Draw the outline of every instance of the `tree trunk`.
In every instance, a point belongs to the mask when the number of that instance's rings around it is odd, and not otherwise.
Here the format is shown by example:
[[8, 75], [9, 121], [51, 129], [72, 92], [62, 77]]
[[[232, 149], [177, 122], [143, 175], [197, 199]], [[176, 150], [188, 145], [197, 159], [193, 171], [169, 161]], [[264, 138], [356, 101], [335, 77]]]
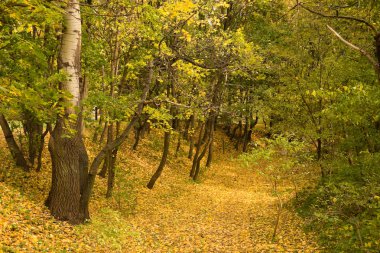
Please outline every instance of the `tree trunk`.
[[192, 132], [191, 133], [189, 136], [189, 139], [190, 143], [189, 148], [188, 159], [192, 159], [194, 146], [194, 133], [195, 135], [194, 131], [195, 119], [194, 115], [191, 115], [190, 120], [190, 128]]
[[46, 204], [54, 217], [60, 220], [64, 220], [74, 224], [78, 224], [89, 218], [89, 214], [80, 206], [81, 195], [87, 179], [88, 161], [87, 153], [83, 142], [82, 137], [79, 133], [71, 137], [65, 137], [66, 134], [61, 122], [59, 122], [53, 131], [49, 143], [49, 151], [51, 155], [52, 163], [52, 184]]
[[41, 135], [39, 148], [38, 153], [37, 168], [37, 172], [39, 172], [41, 171], [42, 163], [42, 156], [44, 148], [45, 140], [46, 135], [51, 131], [51, 125], [49, 124], [47, 124], [46, 129], [42, 135]]
[[162, 156], [161, 161], [156, 171], [152, 177], [147, 185], [147, 188], [151, 189], [153, 188], [156, 181], [160, 176], [165, 166], [167, 158], [169, 152], [170, 140], [171, 134], [168, 130], [168, 132], [165, 132], [164, 141], [164, 145], [163, 152]]
[[[147, 185], [147, 188], [151, 189], [153, 188], [156, 181], [160, 176], [165, 166], [168, 154], [169, 154], [170, 141], [171, 135], [171, 128], [165, 132], [164, 139], [164, 143], [163, 152], [159, 166]], [[174, 97], [176, 97], [175, 86], [174, 88], [175, 82], [175, 73], [171, 65], [170, 65], [168, 69], [170, 80], [169, 84], [167, 87], [167, 97], [169, 98], [171, 94]], [[174, 105], [170, 105], [170, 113], [173, 117], [171, 121], [169, 121], [169, 125], [171, 125], [172, 129], [176, 130], [179, 124], [178, 119], [176, 119], [177, 109]]]
[[202, 136], [205, 125], [204, 123], [200, 123], [202, 124], [199, 133], [198, 140], [196, 146], [196, 151], [193, 160], [192, 168], [190, 172], [190, 177], [193, 177], [196, 169], [197, 161], [200, 151], [202, 143]]
[[212, 162], [213, 154], [213, 146], [214, 136], [216, 120], [215, 121], [216, 117], [213, 117], [211, 122], [210, 131], [210, 135], [208, 155], [206, 165], [206, 167], [210, 167]]
[[205, 145], [202, 151], [198, 157], [195, 161], [195, 168], [193, 178], [194, 182], [195, 181], [197, 180], [200, 172], [200, 165], [201, 161], [205, 155], [211, 143], [211, 136], [209, 136]]
[[35, 118], [27, 112], [25, 114], [25, 121], [23, 124], [25, 132], [27, 137], [28, 143], [28, 149], [29, 161], [31, 164], [31, 166], [33, 166], [36, 158], [38, 155], [38, 151], [40, 148], [41, 138], [43, 130], [43, 126], [41, 122], [40, 122]]
[[250, 140], [250, 128], [251, 130], [250, 125], [250, 117], [246, 116], [245, 119], [245, 123], [243, 139], [243, 147], [242, 151], [245, 152], [247, 152], [248, 146], [248, 144]]
[[15, 161], [17, 166], [21, 167], [25, 171], [30, 171], [30, 166], [24, 156], [22, 152], [14, 138], [13, 134], [10, 128], [8, 123], [5, 118], [3, 114], [0, 114], [0, 124], [9, 149], [13, 158]]
[[238, 130], [239, 129], [240, 129], [242, 125], [242, 121], [240, 119], [238, 124], [239, 125], [237, 125], [234, 127], [230, 136], [230, 139], [233, 140], [235, 138], [236, 134], [236, 133]]
[[144, 133], [145, 127], [146, 129], [147, 120], [144, 120], [144, 122], [140, 122], [138, 126], [136, 126], [135, 133], [135, 141], [132, 147], [132, 150], [137, 150], [137, 148], [142, 137], [142, 136]]
[[[375, 41], [375, 51], [378, 65], [380, 68], [380, 33], [379, 33], [374, 37]], [[380, 83], [380, 75], [378, 72], [377, 75], [378, 73], [378, 79]]]
[[[105, 178], [107, 171], [109, 171], [112, 161], [112, 152], [114, 151], [109, 151], [106, 156], [104, 161], [102, 169], [99, 174], [99, 176]], [[107, 144], [111, 143], [113, 140], [113, 129], [114, 127], [112, 122], [107, 128]]]
[[[98, 126], [95, 129], [94, 134], [92, 140], [93, 142], [97, 142], [98, 140], [99, 131], [101, 130], [103, 122], [103, 117], [100, 115], [102, 114], [101, 111], [102, 111], [101, 109], [96, 107], [96, 111], [99, 111], [100, 118], [98, 122]], [[103, 134], [103, 131], [102, 132]]]
[[[112, 195], [115, 181], [116, 167], [116, 162], [118, 150], [118, 147], [117, 147], [113, 149], [110, 158], [109, 168], [108, 171], [109, 171], [107, 185], [107, 189], [106, 198], [110, 198]], [[120, 130], [120, 122], [117, 122], [116, 125], [116, 138], [119, 134]]]
[[103, 143], [105, 137], [108, 129], [108, 122], [105, 122], [104, 125], [104, 127], [101, 134], [99, 141], [100, 144]]
[[115, 179], [116, 161], [117, 156], [118, 148], [115, 148], [112, 152], [108, 166], [109, 166], [108, 173], [107, 190], [106, 194], [106, 198], [108, 198], [112, 197], [113, 190], [114, 186]]
[[81, 20], [79, 0], [70, 0], [65, 9], [65, 22], [59, 59], [59, 68], [63, 70], [67, 75], [67, 79], [60, 84], [60, 89], [70, 94], [72, 97], [63, 101], [69, 105], [65, 108], [65, 115], [57, 120], [57, 123], [51, 135], [49, 143], [49, 149], [52, 161], [52, 184], [46, 204], [54, 217], [61, 220], [65, 220], [73, 224], [81, 223], [89, 216], [88, 212], [81, 203], [81, 198], [87, 180], [88, 158], [82, 135], [82, 124], [80, 115], [75, 123], [70, 119], [70, 115], [76, 114], [76, 110], [80, 105], [81, 98], [80, 77], [81, 68], [80, 64], [81, 48]]
[[178, 157], [178, 154], [180, 150], [181, 144], [182, 134], [180, 131], [178, 134], [177, 144], [175, 153], [175, 157]]

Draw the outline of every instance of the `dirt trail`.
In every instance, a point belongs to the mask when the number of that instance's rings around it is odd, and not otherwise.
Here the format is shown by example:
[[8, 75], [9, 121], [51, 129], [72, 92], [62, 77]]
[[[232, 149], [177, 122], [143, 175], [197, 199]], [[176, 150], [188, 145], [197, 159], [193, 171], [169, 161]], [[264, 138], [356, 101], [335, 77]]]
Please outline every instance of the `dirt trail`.
[[278, 236], [275, 243], [271, 243], [276, 212], [276, 199], [271, 192], [270, 185], [262, 178], [250, 170], [241, 166], [233, 158], [219, 157], [214, 165], [203, 174], [201, 183], [193, 183], [189, 180], [179, 181], [178, 172], [185, 178], [187, 172], [179, 172], [169, 168], [153, 191], [145, 190], [139, 192], [136, 214], [130, 218], [134, 232], [130, 239], [130, 248], [125, 252], [318, 252], [315, 242], [301, 230], [301, 220], [292, 212], [285, 209], [282, 213]]

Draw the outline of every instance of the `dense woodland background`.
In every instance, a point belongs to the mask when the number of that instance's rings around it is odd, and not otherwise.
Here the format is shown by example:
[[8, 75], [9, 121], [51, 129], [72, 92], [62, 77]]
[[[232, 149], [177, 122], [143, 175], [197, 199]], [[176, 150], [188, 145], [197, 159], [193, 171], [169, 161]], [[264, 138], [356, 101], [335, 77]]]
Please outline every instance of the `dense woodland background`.
[[[117, 218], [117, 228], [98, 219], [102, 216], [114, 221], [117, 213], [128, 213], [139, 205], [134, 186], [139, 185], [153, 190], [144, 192], [142, 199], [175, 205], [155, 192], [160, 186], [179, 197], [194, 194], [194, 198], [184, 200], [184, 206], [197, 202], [197, 184], [206, 184], [214, 175], [219, 185], [242, 189], [252, 183], [270, 192], [272, 204], [264, 207], [273, 209], [268, 240], [273, 243], [283, 240], [278, 234], [286, 230], [287, 225], [280, 226], [284, 213], [303, 217], [303, 229], [318, 233], [312, 238], [320, 244], [302, 252], [378, 252], [380, 248], [380, 82], [380, 2], [375, 0], [333, 0], [311, 1], [238, 0], [234, 1], [202, 0], [155, 1], [133, 0], [2, 0], [0, 5], [0, 123], [4, 137], [0, 154], [5, 164], [1, 166], [0, 221], [0, 235], [23, 230], [10, 222], [10, 201], [25, 195], [35, 201], [33, 208], [41, 209], [44, 203], [54, 218], [68, 223], [57, 223], [71, 231], [66, 234], [86, 235], [86, 225], [99, 235], [106, 234], [102, 247], [127, 252], [122, 237], [129, 237], [122, 228], [130, 217]], [[10, 238], [1, 248], [6, 252], [41, 250], [34, 244], [18, 244]], [[166, 167], [181, 169], [177, 176], [159, 184]], [[86, 252], [99, 246], [100, 237], [91, 242], [91, 234], [87, 246], [76, 250]], [[184, 179], [182, 193], [164, 184]], [[201, 251], [229, 252], [221, 240], [218, 248], [196, 248]], [[234, 171], [235, 179], [225, 176], [226, 183], [219, 176], [227, 170]], [[252, 195], [251, 205], [260, 206], [261, 195]], [[289, 252], [289, 248], [271, 248], [261, 252]], [[156, 245], [162, 252], [181, 252], [181, 248], [164, 249]], [[68, 250], [60, 238], [55, 250]], [[257, 248], [239, 248], [240, 251], [260, 252]], [[145, 174], [132, 170], [143, 160], [139, 167]]]

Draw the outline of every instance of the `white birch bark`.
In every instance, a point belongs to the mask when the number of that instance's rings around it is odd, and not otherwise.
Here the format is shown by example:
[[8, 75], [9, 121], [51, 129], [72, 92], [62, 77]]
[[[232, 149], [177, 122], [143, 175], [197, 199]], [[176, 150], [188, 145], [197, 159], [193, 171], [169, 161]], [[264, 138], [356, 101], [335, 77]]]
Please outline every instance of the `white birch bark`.
[[61, 48], [59, 57], [60, 63], [60, 69], [64, 70], [67, 74], [67, 78], [62, 84], [62, 90], [69, 92], [72, 96], [69, 100], [72, 106], [71, 108], [67, 108], [66, 111], [68, 113], [74, 113], [74, 107], [79, 106], [80, 98], [80, 72], [81, 68], [80, 64], [81, 48], [81, 21], [79, 0], [71, 0], [68, 4], [65, 10], [64, 25], [65, 26], [64, 31], [62, 38]]

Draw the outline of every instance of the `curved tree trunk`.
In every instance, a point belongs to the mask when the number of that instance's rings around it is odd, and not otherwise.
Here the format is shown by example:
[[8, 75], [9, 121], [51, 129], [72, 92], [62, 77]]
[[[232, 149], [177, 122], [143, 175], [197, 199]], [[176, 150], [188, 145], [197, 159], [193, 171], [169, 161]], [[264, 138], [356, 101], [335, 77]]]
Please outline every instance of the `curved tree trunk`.
[[156, 171], [151, 178], [148, 184], [147, 183], [147, 188], [151, 189], [153, 188], [156, 181], [160, 176], [165, 166], [168, 154], [169, 154], [169, 150], [171, 133], [168, 131], [169, 132], [165, 132], [164, 141], [164, 145], [162, 157], [159, 165]]

